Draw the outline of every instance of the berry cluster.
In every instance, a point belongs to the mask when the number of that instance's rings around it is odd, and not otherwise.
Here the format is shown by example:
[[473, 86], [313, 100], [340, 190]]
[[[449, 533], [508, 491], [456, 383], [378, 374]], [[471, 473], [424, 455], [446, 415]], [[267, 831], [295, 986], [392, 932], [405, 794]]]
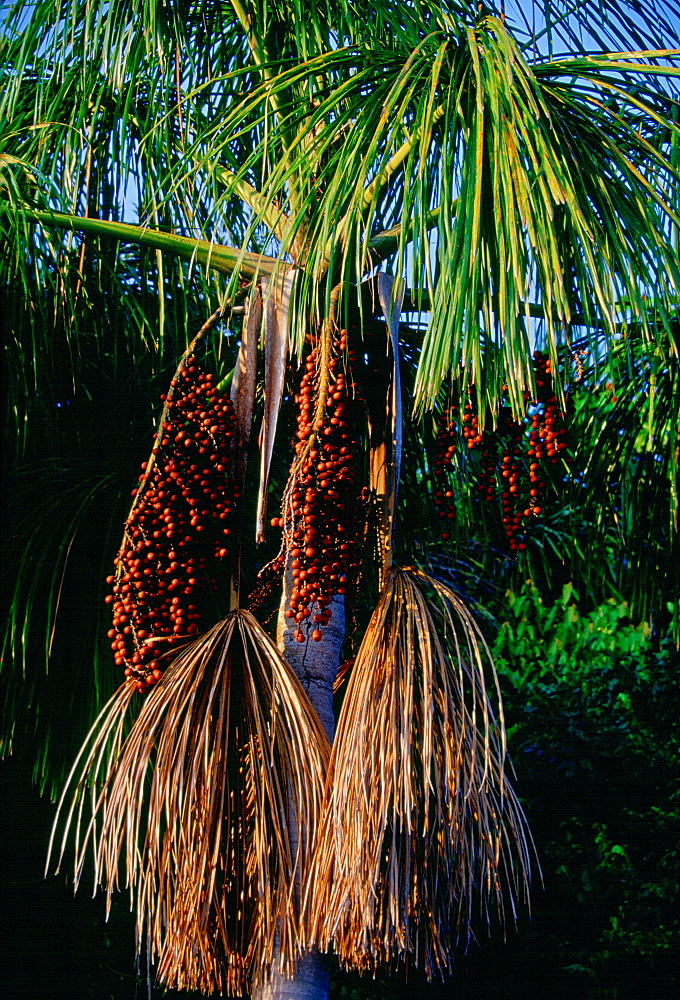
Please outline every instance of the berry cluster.
[[[458, 433], [455, 420], [456, 407], [452, 406], [442, 412], [437, 435], [437, 454], [435, 462], [435, 479], [436, 485], [435, 500], [438, 516], [446, 522], [440, 538], [447, 540], [450, 536], [447, 523], [455, 520], [456, 514], [454, 494], [448, 474], [453, 471], [458, 445]], [[477, 413], [468, 399], [464, 407], [462, 435], [468, 449], [473, 450], [481, 445], [481, 457], [480, 468], [477, 475], [477, 489], [488, 502], [493, 498], [495, 491], [496, 448], [494, 436], [487, 431], [480, 432]]]
[[[435, 480], [437, 487], [435, 494], [435, 500], [438, 516], [446, 522], [441, 533], [441, 537], [444, 541], [450, 537], [450, 533], [447, 529], [449, 521], [453, 521], [456, 515], [455, 510], [454, 493], [448, 480], [448, 472], [452, 470], [454, 466], [457, 445], [456, 440], [453, 407], [446, 407], [442, 413], [440, 418], [437, 436], [437, 448], [435, 464]], [[465, 427], [464, 433], [469, 428]]]
[[205, 373], [190, 355], [162, 399], [165, 405], [160, 431], [155, 440], [150, 467], [144, 462], [139, 488], [132, 491], [135, 500], [127, 520], [122, 546], [114, 562], [115, 572], [106, 581], [114, 587], [105, 600], [113, 605], [113, 628], [108, 632], [116, 663], [124, 667], [125, 676], [135, 679], [140, 692], [149, 689], [163, 674], [162, 654], [196, 635], [205, 610], [206, 596], [216, 587], [215, 568], [228, 554], [226, 537], [236, 495], [232, 483], [232, 443], [235, 419], [232, 402], [216, 390], [212, 375]]
[[[555, 391], [550, 359], [538, 350], [534, 355], [536, 398], [530, 401], [527, 393], [528, 408], [526, 421], [514, 421], [509, 405], [501, 405], [495, 431], [480, 431], [478, 415], [470, 398], [465, 404], [462, 425], [462, 438], [469, 452], [479, 450], [480, 458], [476, 472], [478, 493], [488, 502], [499, 496], [502, 514], [501, 518], [511, 551], [525, 550], [524, 534], [528, 520], [542, 514], [546, 487], [540, 464], [547, 461], [553, 464], [568, 459], [563, 453], [567, 447], [566, 429]], [[455, 519], [455, 501], [450, 478], [459, 442], [453, 407], [449, 407], [442, 413], [438, 430], [435, 466], [435, 501], [439, 517], [448, 521]], [[445, 529], [441, 534], [442, 539], [448, 539], [451, 533]], [[528, 465], [528, 486], [525, 485]]]
[[537, 350], [534, 355], [534, 364], [537, 392], [532, 408], [530, 441], [531, 446], [527, 454], [535, 459], [547, 458], [554, 464], [559, 461], [559, 453], [567, 448], [566, 437], [566, 429], [554, 390], [550, 359]]
[[[512, 419], [510, 407], [502, 406], [499, 417], [498, 434], [504, 443], [501, 458], [500, 474], [502, 521], [511, 551], [524, 550], [527, 546], [521, 535], [522, 515], [518, 506], [520, 499], [520, 477], [522, 471], [521, 450], [524, 434], [524, 425]], [[524, 511], [524, 515], [528, 517], [529, 511]]]
[[[318, 349], [314, 347], [307, 359], [299, 393], [294, 397], [298, 409], [294, 469], [291, 489], [286, 491], [281, 518], [272, 519], [272, 525], [284, 528], [286, 549], [290, 562], [293, 584], [286, 616], [297, 624], [295, 638], [301, 643], [312, 625], [310, 638], [316, 642], [322, 638], [321, 628], [331, 619], [331, 599], [333, 595], [345, 593], [347, 577], [356, 560], [356, 493], [353, 451], [355, 443], [352, 430], [355, 395], [349, 367], [345, 370], [343, 359], [347, 349], [346, 332], [340, 331], [331, 346], [325, 414], [315, 420], [320, 380], [320, 358]], [[351, 367], [352, 351], [347, 354]]]
[[481, 447], [481, 456], [480, 467], [477, 473], [477, 489], [487, 502], [494, 496], [496, 479], [495, 475], [497, 458], [496, 453], [496, 444], [494, 435], [487, 430], [480, 432], [478, 416], [474, 409], [469, 398], [465, 405], [463, 419], [463, 435], [469, 451]]
[[585, 370], [584, 359], [587, 355], [587, 351], [583, 349], [578, 349], [572, 352], [571, 357], [572, 367], [573, 365], [574, 384], [579, 384], [584, 380], [585, 374]]
[[472, 449], [482, 443], [483, 435], [479, 428], [478, 416], [469, 399], [465, 405], [463, 420], [463, 425], [462, 435], [466, 442], [468, 449]]

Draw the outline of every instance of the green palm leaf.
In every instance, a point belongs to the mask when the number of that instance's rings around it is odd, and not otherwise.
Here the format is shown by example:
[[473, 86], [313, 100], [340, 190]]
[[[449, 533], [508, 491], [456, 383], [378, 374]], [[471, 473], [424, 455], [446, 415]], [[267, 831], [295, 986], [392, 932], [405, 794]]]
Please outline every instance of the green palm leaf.
[[13, 501], [6, 511], [2, 586], [7, 597], [2, 639], [4, 692], [1, 706], [0, 754], [28, 751], [34, 755], [34, 777], [41, 789], [55, 793], [89, 725], [116, 681], [106, 638], [108, 622], [105, 611], [103, 581], [109, 566], [124, 508], [118, 475], [80, 462], [74, 466], [57, 462], [24, 467], [11, 483]]
[[[591, 549], [609, 551], [609, 557], [597, 566], [584, 567], [584, 577], [597, 580], [606, 564], [610, 569], [609, 585], [619, 594], [625, 594], [636, 620], [652, 616], [655, 608], [662, 608], [665, 581], [676, 581], [671, 589], [678, 593], [678, 447], [680, 380], [678, 361], [668, 361], [660, 349], [632, 336], [615, 349], [619, 377], [606, 383], [591, 374], [588, 395], [577, 401], [578, 409], [574, 419], [583, 448], [576, 456], [571, 492], [571, 533], [588, 538]], [[676, 637], [680, 628], [677, 599], [673, 606], [673, 626]]]
[[[279, 109], [287, 134], [295, 136], [256, 194], [262, 205], [277, 205], [286, 222], [271, 250], [307, 266], [301, 287], [307, 311], [316, 304], [315, 278], [328, 273], [327, 296], [338, 277], [360, 282], [370, 266], [370, 245], [388, 223], [400, 224], [395, 267], [404, 268], [408, 244], [414, 280], [429, 293], [431, 313], [416, 384], [416, 405], [432, 405], [443, 379], [462, 370], [495, 409], [503, 382], [510, 384], [513, 407], [519, 412], [524, 392], [532, 388], [529, 347], [538, 335], [553, 356], [571, 338], [574, 320], [597, 329], [593, 347], [603, 327], [610, 340], [621, 321], [632, 315], [645, 328], [650, 304], [663, 314], [678, 296], [678, 259], [667, 239], [667, 229], [679, 220], [667, 193], [680, 178], [664, 148], [657, 148], [636, 128], [641, 112], [671, 136], [678, 133], [657, 81], [680, 70], [641, 61], [640, 56], [566, 59], [530, 66], [500, 20], [486, 17], [473, 29], [458, 25], [458, 35], [438, 29], [420, 39], [412, 51], [339, 48], [278, 72], [197, 139], [190, 155], [198, 170], [209, 170], [254, 114], [261, 128], [266, 118], [266, 96], [297, 94]], [[269, 138], [261, 140], [241, 165], [239, 176], [253, 175], [267, 155]], [[535, 332], [530, 303], [538, 298], [543, 326]], [[435, 251], [427, 234], [435, 207], [438, 213]], [[252, 210], [251, 232], [266, 220], [265, 208]], [[234, 174], [223, 195], [225, 204], [237, 188]], [[649, 54], [657, 60], [673, 54], [666, 50]], [[609, 99], [615, 91], [619, 105], [614, 110]], [[352, 144], [342, 141], [351, 128]], [[326, 88], [310, 82], [322, 77]]]

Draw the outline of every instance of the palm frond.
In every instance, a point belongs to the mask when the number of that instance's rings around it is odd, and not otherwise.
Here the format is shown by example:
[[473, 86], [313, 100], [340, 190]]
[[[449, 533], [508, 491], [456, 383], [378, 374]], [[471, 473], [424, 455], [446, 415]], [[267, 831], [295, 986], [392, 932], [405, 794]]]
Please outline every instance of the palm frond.
[[[371, 267], [371, 240], [386, 230], [397, 231], [395, 271], [410, 271], [433, 305], [416, 383], [416, 405], [430, 407], [443, 380], [462, 371], [493, 409], [506, 382], [516, 411], [533, 378], [527, 360], [533, 336], [545, 340], [552, 357], [572, 333], [577, 316], [604, 328], [610, 339], [616, 324], [631, 317], [643, 323], [649, 295], [662, 313], [677, 295], [680, 267], [667, 237], [677, 218], [670, 194], [680, 178], [666, 147], [679, 132], [665, 78], [678, 74], [667, 47], [676, 4], [660, 0], [642, 24], [636, 4], [544, 2], [531, 4], [531, 19], [520, 4], [488, 5], [482, 17], [475, 3], [377, 5], [324, 3], [297, 21], [298, 4], [262, 3], [246, 18], [244, 6], [187, 4], [182, 18], [137, 0], [118, 0], [104, 9], [82, 2], [37, 5], [28, 21], [15, 4], [7, 29], [8, 72], [0, 112], [11, 124], [8, 152], [26, 163], [59, 194], [49, 207], [104, 221], [117, 218], [133, 177], [139, 182], [138, 209], [145, 223], [199, 235], [206, 243], [240, 246], [242, 255], [263, 253], [305, 266], [300, 303], [322, 315], [317, 278], [327, 274], [326, 300], [338, 279], [360, 281]], [[536, 334], [529, 304], [536, 290], [545, 321]], [[557, 39], [578, 57], [565, 58], [556, 48]], [[439, 213], [435, 240], [429, 234], [433, 211]], [[147, 35], [132, 30], [141, 15]], [[648, 135], [653, 121], [663, 141]], [[304, 323], [295, 346], [301, 350]]]
[[[278, 970], [291, 976], [300, 943], [300, 885], [308, 870], [311, 846], [319, 815], [329, 745], [306, 696], [274, 645], [248, 611], [236, 611], [179, 654], [143, 705], [122, 747], [119, 722], [128, 705], [125, 685], [99, 719], [64, 793], [55, 827], [64, 827], [60, 859], [71, 827], [76, 835], [76, 886], [82, 875], [88, 850], [93, 849], [95, 884], [103, 884], [109, 897], [118, 886], [121, 861], [136, 906], [138, 948], [146, 941], [150, 960], [157, 962], [159, 979], [168, 986], [237, 995], [268, 978], [278, 945]], [[92, 818], [82, 817], [89, 799]]]
[[[231, 275], [235, 271], [244, 279], [253, 279], [259, 274], [271, 274], [276, 265], [276, 260], [261, 254], [253, 254], [220, 244], [160, 231], [137, 225], [65, 214], [53, 211], [41, 211], [23, 207], [24, 220], [37, 222], [48, 229], [52, 228], [66, 230], [75, 233], [91, 233], [105, 238], [168, 252], [174, 256], [201, 264], [219, 272]], [[0, 213], [5, 213], [5, 208], [0, 203]]]
[[32, 760], [34, 781], [53, 796], [62, 784], [76, 750], [116, 680], [108, 642], [103, 583], [110, 560], [107, 543], [113, 548], [119, 522], [123, 515], [130, 484], [90, 456], [70, 462], [58, 459], [23, 466], [5, 481], [6, 497], [3, 528], [2, 586], [5, 599], [2, 630], [3, 697], [0, 701], [0, 755], [23, 752]]
[[[527, 367], [536, 331], [554, 360], [561, 345], [574, 338], [571, 328], [576, 311], [585, 317], [586, 327], [603, 325], [611, 345], [616, 325], [627, 307], [652, 337], [647, 322], [650, 295], [659, 312], [669, 312], [678, 290], [678, 261], [665, 234], [674, 210], [664, 197], [665, 180], [676, 173], [668, 158], [643, 152], [644, 141], [636, 131], [634, 101], [628, 95], [635, 69], [622, 60], [610, 62], [609, 74], [623, 80], [619, 113], [609, 110], [602, 95], [609, 81], [605, 72], [591, 67], [587, 88], [571, 85], [586, 59], [553, 69], [557, 77], [564, 72], [564, 85], [541, 66], [530, 67], [498, 21], [487, 19], [468, 35], [467, 67], [461, 62], [461, 96], [455, 105], [461, 145], [457, 145], [453, 120], [441, 126], [450, 151], [442, 156], [460, 162], [460, 175], [443, 173], [442, 205], [457, 199], [452, 225], [439, 229], [439, 279], [433, 291], [431, 323], [425, 336], [415, 392], [420, 404], [429, 405], [448, 370], [474, 382], [479, 400], [486, 399], [495, 410], [503, 383], [508, 384], [514, 414], [521, 413], [522, 393], [534, 389]], [[529, 306], [534, 287], [546, 315], [541, 328], [534, 332]], [[646, 159], [645, 176], [656, 179], [647, 199], [637, 196], [642, 178], [638, 158]]]
[[531, 845], [522, 809], [507, 780], [502, 710], [495, 718], [485, 684], [485, 668], [491, 668], [488, 650], [477, 625], [455, 594], [444, 584], [418, 571], [399, 569], [390, 574], [356, 657], [333, 746], [324, 799], [323, 815], [308, 890], [311, 939], [323, 949], [333, 946], [344, 966], [375, 970], [380, 962], [394, 963], [412, 953], [429, 976], [450, 969], [455, 937], [468, 934], [476, 907], [488, 921], [494, 908], [503, 917], [508, 907], [514, 918], [517, 899], [527, 899], [532, 860]]
[[[667, 148], [679, 132], [663, 79], [677, 75], [670, 49], [557, 59], [531, 59], [498, 18], [482, 16], [473, 27], [455, 18], [408, 43], [408, 33], [391, 49], [371, 45], [336, 47], [281, 69], [195, 136], [190, 173], [212, 175], [215, 163], [252, 121], [262, 133], [233, 176], [257, 180], [262, 206], [275, 206], [288, 221], [266, 246], [268, 253], [306, 268], [299, 287], [305, 310], [319, 312], [318, 279], [326, 275], [326, 299], [339, 279], [360, 282], [372, 268], [371, 241], [387, 230], [395, 233], [393, 269], [399, 274], [410, 269], [416, 289], [426, 291], [431, 310], [415, 388], [415, 406], [431, 406], [444, 379], [461, 374], [494, 409], [506, 383], [517, 415], [525, 392], [533, 389], [530, 360], [534, 340], [543, 340], [553, 360], [581, 322], [594, 331], [590, 346], [599, 345], [603, 329], [610, 344], [620, 323], [634, 319], [650, 338], [649, 307], [666, 314], [678, 295], [680, 266], [667, 232], [679, 222], [671, 194], [680, 177]], [[272, 94], [290, 96], [278, 116], [293, 139], [269, 169], [266, 99]], [[237, 191], [234, 178], [215, 201], [217, 213]], [[266, 221], [263, 208], [250, 213], [251, 235]], [[535, 298], [544, 320], [537, 329], [531, 307]], [[184, 164], [167, 183], [168, 190], [184, 176]], [[646, 133], [652, 124], [664, 141]], [[430, 237], [435, 212], [437, 235]]]
[[607, 52], [661, 48], [677, 35], [678, 8], [676, 0], [662, 0], [658, 3], [642, 4], [633, 0], [581, 0], [577, 4], [567, 0], [531, 0], [530, 4], [522, 0], [509, 0], [505, 5], [508, 22], [522, 40], [524, 48], [535, 53], [547, 51], [551, 58], [557, 50], [590, 54], [595, 49]]
[[[570, 534], [587, 542], [588, 551], [609, 552], [607, 560], [593, 560], [580, 571], [588, 581], [611, 574], [608, 585], [626, 596], [636, 619], [648, 618], [663, 608], [665, 598], [675, 590], [674, 629], [678, 636], [678, 486], [678, 441], [680, 405], [680, 365], [677, 358], [668, 358], [658, 346], [645, 344], [632, 335], [617, 346], [614, 359], [618, 370], [614, 381], [603, 380], [593, 371], [586, 374], [586, 390], [571, 421], [581, 446], [575, 453], [571, 485], [567, 495], [571, 507], [563, 520], [570, 522]], [[675, 320], [676, 338], [680, 330]]]

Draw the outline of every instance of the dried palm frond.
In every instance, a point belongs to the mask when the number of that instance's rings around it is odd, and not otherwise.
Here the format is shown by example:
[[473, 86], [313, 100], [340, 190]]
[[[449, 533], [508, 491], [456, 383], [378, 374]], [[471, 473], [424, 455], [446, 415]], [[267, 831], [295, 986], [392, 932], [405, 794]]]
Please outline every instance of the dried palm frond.
[[[137, 914], [137, 944], [157, 965], [158, 980], [171, 987], [237, 995], [268, 979], [277, 946], [279, 972], [292, 976], [300, 939], [300, 886], [309, 866], [313, 837], [319, 817], [329, 744], [302, 688], [267, 635], [249, 612], [238, 610], [179, 653], [143, 705], [124, 743], [106, 738], [116, 727], [103, 712], [107, 735], [92, 735], [64, 824], [76, 827], [76, 884], [81, 876], [87, 847], [94, 851], [95, 882], [104, 886], [109, 897], [119, 882], [119, 863], [123, 859]], [[83, 807], [88, 796], [92, 796], [92, 817], [81, 837]], [[113, 751], [105, 755], [105, 746], [113, 741]], [[127, 688], [117, 698], [127, 698]]]
[[48, 874], [58, 831], [63, 831], [58, 856], [57, 872], [62, 862], [70, 832], [75, 835], [75, 886], [79, 882], [85, 863], [89, 840], [97, 836], [88, 820], [87, 833], [83, 839], [83, 814], [88, 806], [94, 817], [101, 788], [106, 783], [119, 757], [124, 740], [131, 724], [136, 701], [137, 687], [133, 680], [127, 679], [116, 691], [103, 708], [95, 720], [79, 752], [66, 780], [58, 805], [57, 812], [50, 839], [45, 874]]
[[[258, 543], [264, 541], [267, 504], [271, 463], [280, 408], [283, 397], [286, 363], [288, 350], [290, 299], [297, 273], [294, 267], [278, 280], [272, 280], [272, 289], [266, 302], [264, 327], [265, 349], [264, 413], [259, 441], [261, 458], [256, 525], [256, 539]], [[264, 289], [269, 287], [269, 280], [265, 276], [261, 280]]]
[[508, 907], [514, 916], [517, 898], [527, 898], [531, 871], [531, 843], [522, 809], [504, 774], [505, 742], [501, 707], [496, 718], [484, 683], [485, 666], [496, 679], [481, 631], [457, 596], [445, 585], [416, 570], [391, 570], [356, 658], [340, 718], [328, 770], [323, 813], [306, 899], [310, 940], [324, 950], [332, 945], [344, 966], [372, 970], [380, 963], [392, 963], [412, 952], [417, 963], [422, 960], [428, 976], [451, 969], [451, 949], [462, 932], [468, 934], [476, 907], [488, 922], [495, 909], [502, 920]]

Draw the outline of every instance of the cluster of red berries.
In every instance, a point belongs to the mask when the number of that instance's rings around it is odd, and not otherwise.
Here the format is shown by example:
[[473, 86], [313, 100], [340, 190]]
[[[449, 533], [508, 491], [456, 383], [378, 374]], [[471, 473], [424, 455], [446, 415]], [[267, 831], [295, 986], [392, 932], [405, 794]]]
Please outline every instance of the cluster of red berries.
[[[510, 406], [502, 405], [495, 431], [480, 431], [478, 416], [470, 399], [466, 402], [463, 415], [462, 436], [468, 450], [481, 452], [477, 477], [478, 492], [487, 503], [499, 494], [503, 525], [511, 551], [523, 550], [527, 547], [523, 534], [529, 519], [542, 513], [546, 487], [540, 464], [543, 460], [556, 464], [567, 447], [566, 429], [554, 387], [551, 363], [547, 355], [537, 350], [534, 355], [536, 398], [531, 401], [527, 393], [527, 422], [513, 420]], [[439, 517], [448, 521], [455, 519], [455, 501], [450, 479], [458, 447], [458, 431], [453, 406], [442, 412], [437, 438], [435, 469], [435, 501]], [[529, 472], [528, 490], [522, 490], [526, 464]], [[442, 539], [448, 539], [451, 533], [445, 529], [441, 534]]]
[[533, 413], [531, 417], [530, 448], [526, 454], [536, 460], [546, 458], [554, 464], [559, 461], [561, 451], [567, 448], [565, 424], [554, 389], [550, 359], [537, 350], [534, 355], [534, 364], [537, 390], [536, 397], [532, 404]]
[[577, 349], [572, 352], [571, 357], [572, 367], [573, 365], [574, 384], [579, 384], [584, 380], [585, 374], [584, 358], [588, 355], [586, 349]]
[[495, 473], [497, 461], [495, 436], [487, 430], [480, 432], [478, 416], [474, 410], [469, 398], [465, 405], [463, 419], [463, 429], [462, 433], [469, 450], [481, 447], [481, 456], [480, 467], [477, 477], [477, 490], [489, 502], [495, 493]]
[[521, 534], [522, 518], [531, 514], [528, 509], [521, 513], [520, 480], [522, 470], [521, 451], [524, 435], [524, 423], [513, 420], [510, 408], [503, 405], [499, 414], [498, 435], [504, 442], [501, 458], [500, 479], [500, 494], [502, 514], [502, 521], [511, 551], [524, 550], [527, 546]]
[[[346, 333], [343, 329], [332, 344], [329, 365], [329, 383], [325, 411], [320, 421], [315, 422], [315, 412], [319, 395], [319, 352], [315, 347], [308, 356], [299, 392], [294, 398], [298, 409], [294, 469], [302, 457], [302, 465], [296, 472], [291, 491], [284, 499], [283, 517], [272, 519], [272, 526], [284, 528], [293, 582], [286, 617], [297, 624], [295, 638], [302, 643], [309, 633], [311, 640], [319, 641], [322, 636], [321, 628], [331, 619], [331, 600], [334, 594], [345, 594], [347, 576], [356, 562], [356, 481], [354, 463], [353, 409], [355, 405], [354, 384], [351, 380], [352, 351], [347, 354], [349, 365], [342, 365], [347, 350]], [[282, 566], [285, 557], [278, 558]]]
[[115, 572], [106, 581], [114, 587], [105, 600], [113, 605], [113, 628], [108, 632], [116, 663], [124, 668], [125, 676], [135, 679], [139, 691], [146, 691], [163, 675], [164, 654], [198, 633], [207, 594], [216, 587], [215, 566], [228, 555], [227, 539], [235, 494], [232, 481], [232, 445], [235, 417], [231, 400], [216, 390], [212, 375], [204, 372], [191, 356], [171, 383], [169, 395], [160, 397], [166, 403], [160, 436], [156, 436], [151, 469], [142, 473], [139, 488], [131, 491], [136, 498], [127, 520], [122, 546], [114, 562]]
[[539, 461], [548, 459], [553, 465], [559, 461], [560, 453], [567, 448], [566, 429], [554, 390], [550, 359], [540, 351], [534, 353], [534, 366], [536, 382], [536, 399], [531, 402], [529, 445], [527, 452], [529, 460], [529, 490], [528, 507], [524, 512], [525, 517], [538, 516], [542, 513], [545, 496], [546, 484], [542, 477]]
[[[443, 540], [450, 539], [448, 523], [456, 519], [455, 497], [449, 477], [454, 467], [458, 445], [458, 434], [456, 425], [457, 407], [451, 406], [443, 411], [440, 419], [437, 437], [437, 454], [435, 462], [435, 480], [437, 488], [435, 492], [435, 500], [438, 516], [446, 522], [440, 535]], [[495, 493], [495, 475], [496, 459], [494, 438], [488, 431], [480, 432], [477, 414], [468, 399], [464, 409], [462, 435], [468, 449], [473, 450], [481, 445], [481, 466], [477, 481], [478, 490], [488, 501]]]
[[[435, 493], [435, 500], [438, 516], [446, 522], [454, 520], [456, 515], [454, 492], [448, 479], [448, 474], [454, 467], [457, 447], [455, 429], [454, 407], [448, 407], [442, 412], [437, 435], [437, 448], [435, 464], [435, 481], [438, 488]], [[442, 529], [441, 536], [444, 541], [450, 537], [450, 532]], [[465, 433], [469, 428], [465, 427], [463, 433], [467, 437]]]
[[[439, 518], [447, 520], [455, 520], [455, 512], [454, 493], [447, 479], [447, 472], [453, 468], [455, 458], [456, 444], [452, 433], [453, 423], [451, 411], [448, 407], [443, 412], [440, 420], [437, 437], [437, 454], [435, 462], [435, 480], [438, 487], [435, 493], [435, 502]], [[445, 540], [451, 536], [447, 530], [442, 530], [441, 537]]]
[[468, 399], [464, 410], [462, 434], [467, 446], [470, 450], [482, 443], [483, 435], [479, 427], [478, 415], [474, 410], [471, 402]]

